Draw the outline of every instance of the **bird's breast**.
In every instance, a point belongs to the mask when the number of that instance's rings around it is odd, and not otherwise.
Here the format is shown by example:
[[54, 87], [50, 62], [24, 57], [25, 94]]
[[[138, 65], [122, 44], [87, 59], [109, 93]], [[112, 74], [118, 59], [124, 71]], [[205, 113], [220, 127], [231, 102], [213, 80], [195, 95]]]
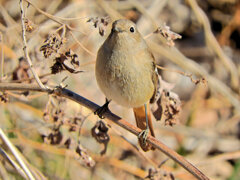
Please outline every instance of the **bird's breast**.
[[136, 107], [141, 106], [148, 101], [153, 96], [154, 86], [152, 80], [152, 63], [150, 59], [142, 60], [143, 56], [141, 51], [137, 52], [127, 49], [123, 50], [109, 49], [103, 47], [99, 49], [96, 65], [96, 76], [97, 82], [100, 88], [108, 99], [112, 99], [117, 103], [124, 106], [129, 107]]

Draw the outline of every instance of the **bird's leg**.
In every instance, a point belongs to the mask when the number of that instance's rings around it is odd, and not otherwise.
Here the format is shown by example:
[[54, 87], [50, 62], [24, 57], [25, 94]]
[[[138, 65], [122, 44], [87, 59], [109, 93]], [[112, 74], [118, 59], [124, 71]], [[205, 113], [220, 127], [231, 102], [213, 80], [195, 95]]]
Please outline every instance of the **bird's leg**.
[[147, 109], [147, 104], [144, 104], [145, 110], [146, 125], [146, 129], [141, 131], [138, 136], [138, 138], [142, 138], [144, 145], [146, 142], [149, 130], [148, 118]]
[[94, 113], [94, 114], [99, 116], [99, 118], [103, 119], [106, 117], [103, 116], [106, 111], [109, 110], [108, 106], [111, 101], [112, 100], [108, 100], [106, 97], [106, 101], [105, 104], [97, 109]]

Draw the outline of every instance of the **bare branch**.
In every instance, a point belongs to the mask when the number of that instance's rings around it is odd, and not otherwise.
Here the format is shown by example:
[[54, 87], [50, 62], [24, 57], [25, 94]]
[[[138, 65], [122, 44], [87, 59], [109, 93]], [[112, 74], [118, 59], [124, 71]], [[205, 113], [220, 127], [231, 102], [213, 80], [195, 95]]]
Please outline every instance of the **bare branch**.
[[17, 160], [20, 165], [26, 174], [27, 176], [30, 180], [34, 180], [35, 179], [31, 172], [26, 165], [22, 159], [17, 149], [12, 144], [8, 139], [6, 135], [4, 133], [0, 127], [0, 136], [2, 140], [8, 147], [14, 156]]
[[7, 152], [4, 151], [4, 149], [0, 148], [0, 152], [1, 156], [5, 158], [7, 161], [8, 162], [13, 166], [16, 170], [23, 178], [27, 179], [27, 177], [25, 173], [21, 167], [9, 156]]
[[78, 43], [81, 48], [87, 52], [87, 53], [96, 58], [96, 55], [92, 52], [87, 49], [76, 37], [70, 30], [70, 33], [74, 40]]
[[[29, 84], [7, 83], [0, 83], [0, 90], [19, 90], [21, 91], [26, 90], [39, 91], [51, 93], [68, 98], [93, 111], [93, 112], [97, 110], [100, 106], [89, 100], [75, 93], [68, 89], [56, 88], [53, 90], [46, 89], [42, 89], [33, 84]], [[155, 138], [149, 135], [147, 141], [148, 143], [152, 144], [155, 148], [159, 150], [178, 163], [184, 168], [198, 179], [203, 180], [208, 180], [209, 178], [207, 177], [193, 165], [173, 150], [171, 149]], [[141, 131], [142, 130], [133, 125], [129, 123], [125, 120], [109, 111], [107, 111], [104, 115], [106, 118], [112, 121], [121, 127], [135, 135], [138, 136]]]
[[224, 83], [208, 73], [204, 68], [192, 60], [184, 56], [180, 51], [173, 47], [172, 49], [166, 49], [165, 47], [153, 42], [148, 41], [148, 43], [153, 51], [158, 53], [163, 56], [167, 58], [184, 69], [192, 72], [197, 75], [199, 75], [205, 78], [206, 78], [210, 88], [216, 92], [220, 93], [221, 94], [228, 99], [228, 100], [234, 107], [238, 112], [240, 109], [240, 101], [238, 100], [239, 96], [238, 94], [237, 94], [225, 84]]
[[30, 68], [30, 69], [38, 84], [42, 89], [46, 89], [46, 88], [42, 83], [37, 74], [34, 68], [28, 52], [28, 48], [27, 44], [26, 35], [25, 23], [24, 19], [25, 21], [25, 16], [23, 6], [22, 0], [19, 1], [20, 5], [21, 17], [22, 26], [22, 30], [23, 44], [24, 44], [23, 48], [24, 52], [24, 56], [25, 56]]
[[230, 58], [224, 53], [213, 34], [211, 30], [210, 24], [206, 15], [203, 10], [199, 7], [196, 1], [197, 0], [188, 0], [188, 2], [193, 11], [197, 18], [199, 22], [200, 23], [202, 24], [205, 32], [205, 37], [213, 51], [217, 54], [219, 58], [227, 69], [228, 69], [231, 75], [231, 81], [233, 88], [237, 89], [239, 85], [239, 79], [236, 66], [234, 64]]
[[[45, 12], [40, 9], [30, 1], [28, 0], [24, 0], [26, 2], [30, 4], [40, 13], [44, 15], [50, 19], [61, 25], [65, 25], [67, 29], [68, 28], [70, 30], [81, 32], [82, 34], [86, 35], [85, 33], [79, 30], [75, 29], [68, 25], [58, 20], [58, 19], [65, 20], [72, 20], [76, 18], [69, 18], [71, 19], [65, 18], [63, 18], [55, 16]], [[19, 0], [21, 1], [23, 0], [21, 0]], [[79, 17], [78, 19], [80, 19]]]

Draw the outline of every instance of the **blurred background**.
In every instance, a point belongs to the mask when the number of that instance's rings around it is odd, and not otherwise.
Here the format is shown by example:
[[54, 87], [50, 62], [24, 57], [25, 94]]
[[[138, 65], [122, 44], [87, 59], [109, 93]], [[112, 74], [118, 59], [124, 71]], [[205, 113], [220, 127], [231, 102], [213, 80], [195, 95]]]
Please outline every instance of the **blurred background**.
[[[32, 0], [27, 1], [23, 0], [23, 4], [28, 52], [37, 73], [45, 84], [52, 87], [62, 84], [67, 85], [67, 88], [100, 105], [104, 104], [105, 97], [96, 84], [94, 68], [97, 51], [106, 38], [110, 31], [112, 21], [122, 18], [130, 19], [136, 23], [140, 33], [144, 36], [151, 35], [146, 39], [153, 53], [158, 65], [189, 74], [196, 80], [203, 78], [208, 82], [195, 84], [189, 77], [170, 71], [158, 70], [164, 81], [174, 84], [173, 92], [177, 93], [181, 101], [181, 111], [178, 123], [173, 127], [165, 126], [163, 122], [154, 120], [156, 138], [183, 156], [197, 167], [211, 179], [227, 180], [235, 180], [240, 179], [240, 64], [240, 0], [207, 0], [203, 1], [187, 0], [71, 0], [64, 1], [60, 0]], [[41, 179], [142, 179], [147, 176], [153, 179], [194, 179], [192, 175], [158, 150], [145, 153], [137, 150], [129, 143], [123, 139], [121, 135], [133, 144], [138, 146], [137, 137], [117, 126], [109, 120], [103, 120], [110, 125], [109, 132], [110, 140], [107, 146], [107, 152], [101, 156], [104, 145], [97, 142], [92, 135], [91, 130], [99, 119], [91, 111], [70, 100], [38, 92], [21, 92], [3, 91], [1, 95], [0, 115], [1, 127], [12, 143], [17, 147], [29, 164], [37, 173]], [[10, 82], [30, 83], [34, 82], [32, 74], [24, 58], [22, 32], [22, 23], [19, 0], [0, 0], [1, 82]], [[167, 45], [166, 40], [160, 34], [150, 34], [165, 24], [170, 27], [172, 31], [180, 34], [182, 38], [175, 41], [175, 46], [171, 47]], [[2, 157], [0, 157], [0, 174], [2, 179], [22, 179], [18, 172]], [[112, 102], [110, 106], [110, 110], [135, 125], [132, 110], [120, 106]], [[57, 57], [69, 51], [71, 56], [65, 57], [75, 59], [79, 64], [66, 61], [64, 66], [57, 66]], [[94, 21], [86, 22], [91, 18], [99, 21], [104, 18], [108, 23], [101, 23], [94, 27]], [[1, 147], [13, 157], [5, 144], [1, 140]], [[103, 37], [99, 33], [99, 26], [105, 31]], [[67, 71], [65, 66], [73, 68], [75, 72]], [[55, 68], [60, 69], [58, 73], [52, 73]], [[77, 147], [81, 149], [80, 153], [76, 151]]]

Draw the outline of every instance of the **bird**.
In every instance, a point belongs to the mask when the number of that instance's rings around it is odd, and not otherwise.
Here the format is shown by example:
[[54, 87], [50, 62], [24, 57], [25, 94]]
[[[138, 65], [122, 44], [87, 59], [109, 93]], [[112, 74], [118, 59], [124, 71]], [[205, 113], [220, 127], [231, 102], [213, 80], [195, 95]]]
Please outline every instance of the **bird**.
[[132, 108], [135, 116], [137, 126], [142, 130], [138, 137], [140, 146], [144, 152], [145, 151], [154, 150], [154, 147], [146, 141], [149, 131], [153, 137], [155, 137], [150, 110], [149, 103], [153, 103], [156, 99], [157, 89], [159, 83], [157, 70], [154, 57], [144, 39], [138, 30], [135, 23], [127, 19], [120, 19], [113, 22], [111, 32], [98, 51], [96, 60], [95, 71], [96, 80], [99, 87], [106, 97], [106, 103], [95, 112], [100, 116], [106, 111], [102, 110], [108, 108], [108, 104], [112, 100], [123, 107]]

